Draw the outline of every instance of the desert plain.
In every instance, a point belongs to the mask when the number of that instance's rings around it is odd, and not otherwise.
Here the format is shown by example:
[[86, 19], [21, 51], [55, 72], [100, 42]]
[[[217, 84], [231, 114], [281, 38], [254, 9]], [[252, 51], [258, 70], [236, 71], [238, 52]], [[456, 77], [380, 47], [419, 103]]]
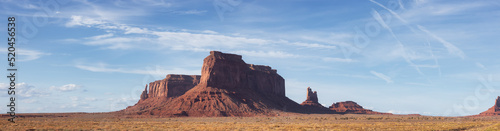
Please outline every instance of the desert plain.
[[406, 115], [352, 114], [298, 114], [294, 113], [286, 114], [280, 114], [280, 116], [264, 116], [242, 117], [178, 117], [160, 118], [124, 116], [118, 116], [117, 114], [107, 113], [40, 113], [36, 114], [20, 114], [15, 123], [7, 122], [7, 116], [2, 117], [5, 121], [0, 121], [0, 129], [3, 130], [484, 130], [489, 131], [500, 130], [500, 117], [496, 116], [486, 117], [447, 117]]

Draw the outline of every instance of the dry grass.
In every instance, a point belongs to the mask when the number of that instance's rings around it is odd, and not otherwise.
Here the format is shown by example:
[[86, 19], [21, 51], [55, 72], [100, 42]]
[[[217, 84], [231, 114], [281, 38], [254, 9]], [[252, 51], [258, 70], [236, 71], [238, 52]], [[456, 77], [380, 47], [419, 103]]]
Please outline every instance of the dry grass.
[[15, 124], [11, 123], [6, 120], [0, 121], [0, 129], [5, 130], [21, 130], [36, 129], [44, 130], [48, 129], [79, 130], [172, 130], [500, 130], [500, 117], [480, 117], [475, 118], [441, 117], [415, 116], [397, 116], [375, 115], [296, 115], [273, 117], [199, 117], [191, 118], [187, 117], [181, 118], [120, 118], [89, 116], [88, 115], [83, 117], [79, 116], [65, 117], [39, 117], [19, 118]]

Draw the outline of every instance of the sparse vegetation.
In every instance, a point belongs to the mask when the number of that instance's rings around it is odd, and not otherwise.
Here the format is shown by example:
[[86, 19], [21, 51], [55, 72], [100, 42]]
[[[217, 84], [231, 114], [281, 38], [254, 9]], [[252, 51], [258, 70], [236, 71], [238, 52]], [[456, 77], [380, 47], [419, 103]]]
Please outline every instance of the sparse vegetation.
[[15, 124], [9, 122], [5, 120], [0, 122], [1, 130], [20, 130], [39, 129], [43, 130], [50, 129], [58, 130], [58, 129], [81, 130], [108, 130], [112, 129], [125, 130], [222, 130], [500, 130], [500, 117], [440, 117], [418, 116], [362, 115], [324, 115], [291, 115], [275, 117], [190, 117], [168, 118], [126, 118], [104, 117], [72, 117], [30, 117], [17, 119]]

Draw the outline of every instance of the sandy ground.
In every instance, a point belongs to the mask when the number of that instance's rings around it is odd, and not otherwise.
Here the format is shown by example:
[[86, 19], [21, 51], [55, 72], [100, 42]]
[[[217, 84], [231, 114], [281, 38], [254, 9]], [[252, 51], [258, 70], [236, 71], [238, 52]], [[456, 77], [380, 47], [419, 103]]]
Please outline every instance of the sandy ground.
[[188, 117], [166, 118], [136, 118], [106, 114], [94, 113], [68, 113], [64, 114], [58, 113], [56, 114], [22, 114], [26, 117], [20, 117], [16, 119], [16, 123], [10, 123], [5, 116], [1, 117], [0, 126], [2, 130], [28, 130], [32, 129], [39, 130], [138, 130], [500, 130], [500, 116], [494, 117], [441, 117], [419, 116], [381, 115], [367, 115], [349, 114], [345, 115], [331, 114], [291, 114], [274, 117], [267, 117], [263, 116], [257, 117]]

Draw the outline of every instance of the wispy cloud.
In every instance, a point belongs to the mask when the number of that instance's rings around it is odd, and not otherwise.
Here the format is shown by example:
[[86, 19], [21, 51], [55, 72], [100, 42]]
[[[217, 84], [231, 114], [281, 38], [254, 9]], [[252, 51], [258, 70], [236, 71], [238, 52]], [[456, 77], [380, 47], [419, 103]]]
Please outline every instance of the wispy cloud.
[[422, 26], [418, 25], [418, 28], [424, 32], [429, 35], [433, 38], [437, 40], [445, 46], [450, 54], [453, 54], [458, 56], [462, 58], [463, 60], [465, 57], [465, 55], [463, 51], [458, 48], [454, 45], [445, 40], [440, 37], [439, 37], [432, 33]]
[[65, 84], [67, 85], [59, 86], [51, 86], [50, 89], [53, 90], [65, 92], [74, 91], [80, 89], [82, 86], [74, 84]]
[[[415, 18], [423, 18], [435, 16], [443, 16], [452, 15], [464, 12], [469, 12], [474, 9], [476, 9], [487, 6], [491, 4], [491, 2], [484, 1], [464, 2], [441, 3], [441, 1], [428, 1], [424, 2], [416, 2], [410, 6], [412, 6], [411, 10], [407, 10], [401, 15], [406, 18], [410, 18], [413, 22], [413, 20], [418, 20]], [[416, 19], [411, 19], [414, 18]]]
[[[35, 50], [27, 49], [20, 48], [22, 49], [17, 49], [16, 58], [17, 56], [16, 61], [30, 61], [38, 59], [42, 57], [43, 56], [51, 55], [51, 53], [47, 53]], [[8, 53], [7, 48], [2, 48], [4, 47], [0, 48], [0, 53]]]
[[188, 15], [198, 15], [203, 14], [207, 12], [207, 10], [187, 10], [185, 11], [174, 11], [173, 13], [177, 14]]
[[482, 69], [486, 70], [486, 67], [482, 64], [478, 62], [476, 62], [476, 66]]
[[358, 62], [355, 60], [351, 59], [339, 58], [329, 57], [325, 57], [321, 59], [324, 61], [329, 62]]
[[[34, 98], [42, 96], [46, 96], [50, 94], [50, 93], [43, 90], [33, 85], [27, 84], [24, 82], [20, 82], [22, 83], [16, 83], [15, 91], [15, 95], [24, 98], [29, 98], [34, 97]], [[0, 90], [8, 90], [9, 87], [10, 89], [10, 84], [2, 83], [0, 83]], [[7, 96], [7, 93], [3, 94], [2, 92], [3, 95]]]
[[79, 26], [85, 26], [89, 27], [95, 25], [99, 25], [107, 23], [102, 21], [103, 20], [99, 20], [84, 18], [81, 16], [71, 16], [71, 21], [67, 22], [66, 25], [66, 26], [70, 27]]
[[156, 66], [155, 69], [150, 68], [140, 69], [119, 68], [115, 66], [110, 65], [103, 63], [100, 63], [96, 64], [89, 65], [83, 64], [76, 64], [75, 67], [80, 69], [94, 72], [115, 73], [137, 74], [151, 75], [155, 75], [155, 76], [159, 75], [162, 76], [166, 74], [185, 74], [192, 75], [199, 74], [202, 72], [199, 70], [190, 70], [179, 68], [165, 69], [159, 66]]
[[393, 83], [392, 79], [388, 76], [381, 73], [375, 72], [376, 71], [371, 71], [369, 72], [376, 76], [380, 78], [381, 79], [382, 79], [388, 83]]
[[99, 40], [105, 38], [111, 37], [115, 35], [112, 33], [107, 33], [109, 34], [100, 35], [89, 37], [86, 39]]
[[336, 49], [337, 47], [333, 45], [327, 45], [315, 43], [297, 42], [293, 42], [285, 40], [271, 40], [256, 38], [251, 38], [239, 36], [226, 35], [216, 32], [208, 30], [199, 31], [193, 30], [169, 31], [136, 27], [123, 24], [118, 24], [110, 21], [100, 20], [94, 20], [93, 18], [78, 16], [72, 16], [70, 21], [65, 24], [69, 27], [76, 27], [80, 26], [92, 28], [96, 28], [106, 30], [109, 32], [115, 32], [95, 36], [87, 37], [83, 39], [70, 39], [76, 42], [82, 43], [86, 45], [98, 46], [102, 46], [107, 49], [121, 49], [125, 50], [130, 49], [145, 49], [152, 50], [163, 49], [182, 50], [197, 51], [220, 50], [226, 50], [233, 52], [254, 56], [262, 57], [283, 58], [293, 58], [298, 57], [298, 55], [285, 52], [286, 51], [275, 51], [276, 49], [272, 48], [278, 45], [282, 45], [321, 49]]
[[241, 50], [237, 51], [234, 51], [230, 53], [240, 54], [246, 56], [264, 57], [271, 58], [295, 58], [300, 57], [300, 56], [280, 51], [250, 51]]

